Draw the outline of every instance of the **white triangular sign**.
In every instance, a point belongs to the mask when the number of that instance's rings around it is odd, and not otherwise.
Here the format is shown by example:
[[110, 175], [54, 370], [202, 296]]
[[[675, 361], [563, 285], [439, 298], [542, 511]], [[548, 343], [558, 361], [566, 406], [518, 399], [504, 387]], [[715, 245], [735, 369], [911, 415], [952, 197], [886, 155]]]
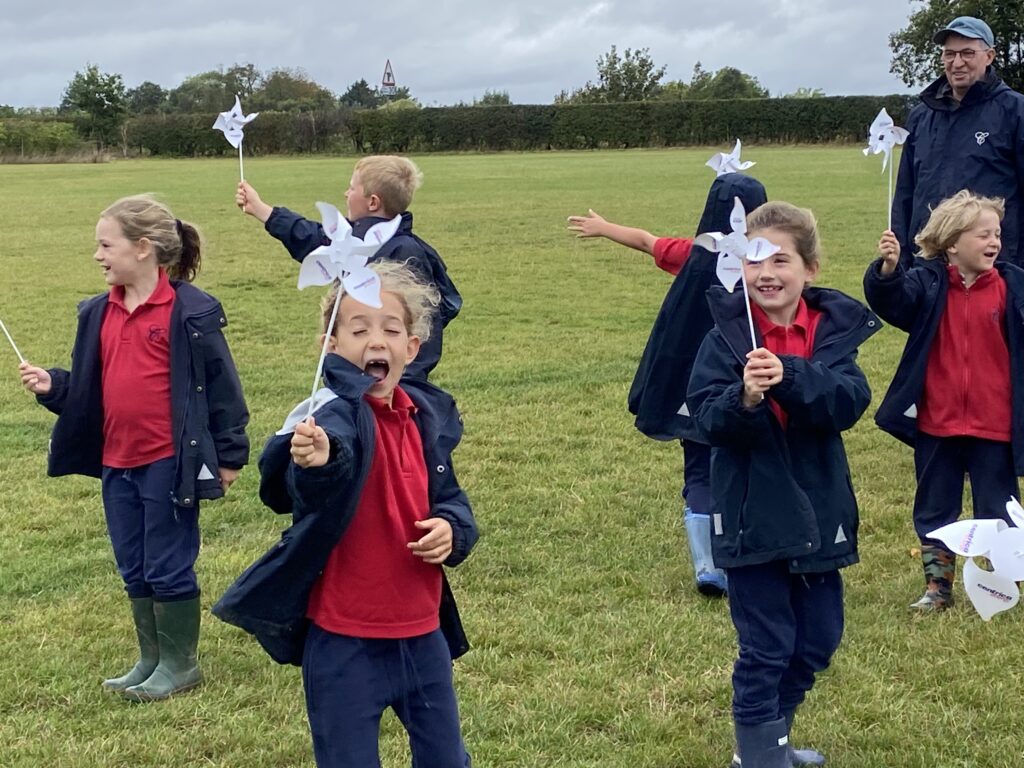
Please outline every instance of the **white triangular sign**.
[[837, 544], [843, 543], [848, 541], [847, 536], [846, 536], [842, 525], [840, 525], [837, 532], [834, 543]]
[[685, 401], [684, 401], [682, 405], [677, 412], [677, 415], [686, 416], [691, 416], [690, 412]]
[[909, 418], [917, 418], [918, 412], [916, 404], [912, 404], [904, 413], [903, 415]]
[[198, 474], [198, 480], [211, 480], [215, 478], [208, 466], [204, 463], [201, 468]]

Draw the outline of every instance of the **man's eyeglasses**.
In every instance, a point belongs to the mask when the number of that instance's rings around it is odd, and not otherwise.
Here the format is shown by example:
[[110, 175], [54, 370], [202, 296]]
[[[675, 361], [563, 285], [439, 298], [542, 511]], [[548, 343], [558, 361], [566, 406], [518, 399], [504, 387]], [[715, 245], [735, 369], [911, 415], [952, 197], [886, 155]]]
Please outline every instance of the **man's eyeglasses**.
[[951, 63], [959, 56], [965, 64], [973, 61], [978, 54], [989, 50], [988, 48], [982, 49], [966, 48], [961, 50], [943, 49], [941, 53], [941, 57], [944, 62]]

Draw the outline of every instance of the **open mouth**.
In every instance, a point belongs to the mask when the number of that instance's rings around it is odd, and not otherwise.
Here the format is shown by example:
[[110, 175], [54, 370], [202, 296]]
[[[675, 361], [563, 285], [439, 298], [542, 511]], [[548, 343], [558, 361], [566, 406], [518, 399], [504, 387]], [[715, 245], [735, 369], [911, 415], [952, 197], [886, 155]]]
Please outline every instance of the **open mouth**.
[[390, 366], [388, 362], [384, 360], [376, 359], [368, 361], [364, 367], [364, 372], [373, 377], [378, 381], [383, 381], [387, 376], [390, 370]]
[[777, 296], [781, 293], [783, 287], [776, 285], [759, 285], [756, 289], [759, 295], [766, 298], [773, 298]]

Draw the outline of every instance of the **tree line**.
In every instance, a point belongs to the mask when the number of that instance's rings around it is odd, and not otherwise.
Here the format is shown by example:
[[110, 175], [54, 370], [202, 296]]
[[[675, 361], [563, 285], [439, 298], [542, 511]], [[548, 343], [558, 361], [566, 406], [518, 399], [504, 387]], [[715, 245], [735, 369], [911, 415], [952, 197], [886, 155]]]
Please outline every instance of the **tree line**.
[[[75, 73], [65, 89], [59, 107], [39, 109], [19, 109], [0, 105], [0, 153], [5, 138], [20, 130], [24, 147], [27, 128], [3, 124], [3, 119], [19, 117], [70, 123], [78, 135], [101, 149], [119, 144], [127, 148], [127, 120], [147, 116], [212, 115], [228, 108], [237, 93], [247, 111], [275, 112], [293, 115], [339, 113], [343, 117], [350, 110], [397, 110], [422, 108], [406, 87], [386, 94], [363, 79], [355, 80], [340, 96], [313, 80], [301, 69], [278, 68], [263, 72], [250, 62], [192, 75], [171, 90], [149, 81], [128, 89], [120, 74], [102, 72], [94, 63]], [[666, 66], [656, 64], [647, 48], [618, 50], [615, 45], [596, 59], [596, 79], [554, 95], [554, 106], [662, 102], [688, 102], [771, 98], [768, 90], [754, 76], [729, 65], [711, 73], [697, 61], [689, 80], [665, 80]], [[987, 20], [996, 37], [996, 68], [1007, 83], [1018, 91], [1024, 89], [1024, 4], [1016, 0], [976, 0], [951, 3], [947, 0], [928, 0], [910, 15], [907, 27], [890, 35], [889, 43], [893, 54], [890, 70], [910, 86], [921, 86], [943, 71], [932, 35], [957, 13], [970, 13]], [[486, 90], [482, 96], [453, 106], [513, 106], [507, 90]], [[45, 146], [67, 144], [67, 130], [52, 125], [39, 131]], [[805, 86], [783, 96], [791, 98], [824, 98], [822, 89]]]

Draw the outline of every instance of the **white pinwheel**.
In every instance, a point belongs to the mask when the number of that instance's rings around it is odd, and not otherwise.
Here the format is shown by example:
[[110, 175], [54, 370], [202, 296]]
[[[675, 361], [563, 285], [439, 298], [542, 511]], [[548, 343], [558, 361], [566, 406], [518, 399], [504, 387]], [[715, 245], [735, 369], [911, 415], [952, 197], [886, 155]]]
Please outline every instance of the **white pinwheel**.
[[222, 131], [227, 141], [238, 150], [240, 173], [240, 179], [244, 182], [244, 169], [242, 149], [242, 144], [244, 136], [244, 126], [256, 118], [259, 113], [253, 113], [247, 116], [243, 113], [238, 94], [236, 96], [234, 105], [230, 111], [219, 113], [212, 128]]
[[[327, 327], [334, 328], [342, 296], [346, 294], [369, 306], [380, 308], [380, 279], [376, 272], [366, 266], [368, 261], [397, 231], [401, 222], [401, 215], [371, 227], [361, 240], [353, 234], [351, 225], [334, 205], [318, 201], [316, 205], [321, 214], [323, 230], [331, 243], [316, 248], [305, 257], [300, 268], [298, 286], [300, 290], [313, 285], [327, 285], [339, 280], [344, 290], [338, 290]], [[317, 405], [317, 392], [331, 334], [325, 334], [310, 397], [306, 406], [306, 419], [310, 416]]]
[[[1000, 519], [986, 519], [964, 520], [952, 523], [930, 532], [927, 537], [942, 541], [952, 552], [968, 558], [963, 569], [963, 579], [968, 597], [983, 620], [988, 621], [997, 613], [1008, 610], [1019, 602], [1020, 594], [1017, 582], [1024, 580], [1024, 507], [1013, 497], [1006, 504], [1006, 509], [1013, 526]], [[992, 566], [992, 570], [985, 570], [976, 563], [974, 557], [987, 556]]]
[[706, 162], [706, 165], [716, 171], [716, 177], [729, 173], [745, 171], [756, 164], [754, 161], [740, 161], [741, 141], [737, 139], [735, 146], [731, 153], [718, 153]]
[[894, 164], [891, 160], [892, 151], [894, 146], [903, 144], [909, 136], [909, 132], [905, 129], [897, 126], [883, 107], [869, 128], [868, 145], [863, 151], [866, 156], [872, 154], [884, 154], [882, 172], [888, 168], [888, 229], [892, 229], [892, 213], [894, 170]]
[[236, 94], [235, 103], [231, 110], [220, 113], [212, 127], [223, 132], [226, 139], [234, 148], [239, 148], [244, 138], [244, 126], [256, 118], [259, 113], [253, 113], [247, 116], [243, 113], [239, 98]]
[[904, 144], [910, 133], [905, 129], [896, 125], [885, 108], [882, 108], [869, 128], [868, 145], [863, 151], [866, 156], [873, 154], [884, 154], [882, 170], [885, 171], [891, 159], [892, 150], [894, 146]]
[[340, 280], [346, 292], [361, 303], [380, 308], [380, 284], [376, 274], [365, 265], [375, 252], [396, 233], [401, 221], [400, 215], [375, 225], [368, 230], [362, 239], [355, 236], [349, 223], [335, 206], [325, 202], [317, 202], [316, 206], [321, 213], [322, 227], [331, 244], [318, 247], [305, 257], [300, 268], [298, 286], [300, 290], [313, 285], [326, 285], [336, 280]]
[[746, 212], [739, 197], [735, 197], [733, 210], [730, 215], [731, 233], [714, 232], [699, 234], [693, 243], [719, 255], [715, 274], [730, 293], [734, 290], [737, 281], [742, 281], [745, 298], [753, 348], [757, 347], [746, 282], [741, 280], [744, 260], [755, 263], [763, 261], [782, 249], [763, 237], [747, 238]]

